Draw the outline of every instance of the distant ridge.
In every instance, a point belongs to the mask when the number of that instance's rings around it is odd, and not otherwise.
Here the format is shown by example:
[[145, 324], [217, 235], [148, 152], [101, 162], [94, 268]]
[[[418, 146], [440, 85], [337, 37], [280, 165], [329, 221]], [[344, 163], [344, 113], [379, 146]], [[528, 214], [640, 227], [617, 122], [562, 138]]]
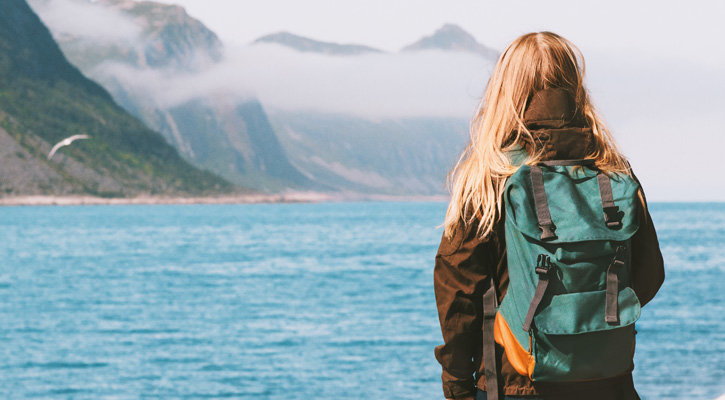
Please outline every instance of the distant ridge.
[[497, 59], [499, 52], [480, 43], [470, 34], [457, 25], [447, 24], [434, 32], [433, 35], [424, 37], [416, 42], [405, 47], [400, 51], [405, 52], [409, 52], [434, 49], [448, 51], [464, 51], [478, 54], [493, 60]]
[[311, 52], [332, 55], [356, 55], [370, 53], [384, 53], [381, 50], [362, 45], [352, 44], [341, 44], [329, 42], [318, 41], [300, 36], [287, 32], [279, 32], [261, 37], [255, 40], [252, 44], [263, 43], [273, 43], [285, 46], [301, 52]]

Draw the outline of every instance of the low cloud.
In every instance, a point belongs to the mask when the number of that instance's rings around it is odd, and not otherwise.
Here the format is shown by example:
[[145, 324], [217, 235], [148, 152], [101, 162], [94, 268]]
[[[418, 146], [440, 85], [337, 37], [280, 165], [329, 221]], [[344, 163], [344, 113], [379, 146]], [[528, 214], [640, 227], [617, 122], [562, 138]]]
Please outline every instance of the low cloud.
[[286, 109], [305, 109], [376, 117], [431, 116], [449, 117], [454, 116], [469, 117], [478, 102], [492, 65], [484, 59], [472, 54], [448, 52], [431, 52], [392, 54], [371, 54], [352, 57], [334, 57], [297, 52], [274, 45], [247, 47], [235, 53], [232, 63], [239, 72], [240, 83], [253, 89], [263, 103]]
[[[367, 118], [426, 117], [470, 117], [478, 103], [484, 86], [493, 66], [491, 62], [473, 53], [431, 51], [391, 54], [387, 53], [350, 56], [336, 56], [300, 52], [275, 44], [259, 44], [226, 48], [223, 60], [192, 72], [172, 68], [164, 69], [137, 68], [124, 62], [108, 61], [85, 73], [101, 81], [118, 80], [126, 88], [163, 107], [170, 107], [195, 99], [220, 96], [258, 99], [266, 106], [285, 110], [348, 114]], [[29, 0], [32, 6], [56, 37], [79, 50], [84, 43], [88, 49], [97, 48], [102, 51], [104, 45], [125, 44], [121, 48], [133, 48], [141, 43], [142, 28], [132, 18], [113, 8], [87, 0]]]
[[298, 52], [281, 46], [264, 44], [227, 49], [223, 61], [197, 73], [185, 73], [155, 70], [137, 70], [129, 66], [110, 63], [102, 64], [94, 74], [122, 80], [127, 87], [134, 87], [151, 95], [164, 107], [170, 107], [193, 99], [223, 95], [258, 99], [267, 106], [287, 110], [338, 113], [374, 118], [413, 117], [418, 116], [441, 117], [470, 117], [478, 103], [487, 78], [492, 68], [490, 62], [474, 54], [447, 52], [428, 52], [393, 54], [372, 54], [342, 57]]
[[114, 10], [87, 1], [71, 0], [28, 0], [31, 6], [37, 14], [41, 16], [43, 21], [50, 29], [56, 37], [87, 38], [92, 38], [98, 42], [109, 43], [125, 43], [137, 40], [141, 32], [141, 28], [130, 18]]

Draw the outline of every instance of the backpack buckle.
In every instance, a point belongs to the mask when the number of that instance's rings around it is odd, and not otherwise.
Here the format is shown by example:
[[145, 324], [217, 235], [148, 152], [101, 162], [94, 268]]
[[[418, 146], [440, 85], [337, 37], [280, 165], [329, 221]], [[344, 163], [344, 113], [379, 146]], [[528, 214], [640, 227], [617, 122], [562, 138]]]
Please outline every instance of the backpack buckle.
[[623, 213], [620, 213], [618, 206], [613, 206], [609, 207], [603, 207], [605, 222], [608, 228], [618, 228], [622, 226], [622, 221]]
[[615, 256], [612, 261], [611, 266], [616, 266], [618, 267], [625, 264], [626, 250], [626, 246], [617, 246]]
[[551, 262], [550, 256], [543, 254], [539, 254], [537, 260], [537, 264], [535, 272], [540, 275], [548, 275], [554, 265]]
[[543, 225], [539, 225], [539, 227], [542, 231], [540, 238], [542, 241], [553, 240], [557, 239], [557, 237], [555, 233], [556, 227], [553, 222], [552, 223]]

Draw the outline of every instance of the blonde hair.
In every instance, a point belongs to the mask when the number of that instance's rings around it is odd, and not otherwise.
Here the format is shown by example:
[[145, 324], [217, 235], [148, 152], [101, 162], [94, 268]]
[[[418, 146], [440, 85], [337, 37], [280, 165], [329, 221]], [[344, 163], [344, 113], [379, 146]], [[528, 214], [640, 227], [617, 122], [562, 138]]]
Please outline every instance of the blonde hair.
[[[457, 230], [478, 222], [477, 236], [484, 238], [492, 234], [496, 222], [501, 215], [503, 191], [508, 177], [519, 168], [512, 164], [506, 153], [517, 144], [534, 143], [534, 137], [524, 124], [524, 113], [531, 98], [537, 91], [552, 88], [563, 88], [572, 95], [579, 113], [592, 130], [594, 138], [591, 152], [585, 157], [597, 160], [596, 165], [607, 173], [616, 172], [630, 174], [629, 167], [601, 117], [594, 108], [584, 85], [585, 65], [583, 57], [579, 49], [566, 39], [551, 32], [528, 33], [513, 41], [500, 56], [486, 87], [483, 97], [470, 126], [470, 142], [447, 177], [451, 198], [444, 224], [444, 234], [451, 239]], [[529, 154], [526, 164], [533, 164], [541, 159], [542, 153]]]

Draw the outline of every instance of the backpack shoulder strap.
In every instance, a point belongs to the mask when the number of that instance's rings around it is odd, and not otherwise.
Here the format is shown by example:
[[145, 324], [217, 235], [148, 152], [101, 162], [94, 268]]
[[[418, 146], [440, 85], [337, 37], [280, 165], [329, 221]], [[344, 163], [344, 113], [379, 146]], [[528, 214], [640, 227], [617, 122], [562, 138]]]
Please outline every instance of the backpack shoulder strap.
[[483, 358], [485, 373], [487, 396], [488, 400], [499, 400], [499, 379], [496, 351], [496, 345], [494, 337], [494, 324], [497, 310], [497, 304], [496, 287], [493, 277], [491, 277], [489, 287], [483, 295]]

